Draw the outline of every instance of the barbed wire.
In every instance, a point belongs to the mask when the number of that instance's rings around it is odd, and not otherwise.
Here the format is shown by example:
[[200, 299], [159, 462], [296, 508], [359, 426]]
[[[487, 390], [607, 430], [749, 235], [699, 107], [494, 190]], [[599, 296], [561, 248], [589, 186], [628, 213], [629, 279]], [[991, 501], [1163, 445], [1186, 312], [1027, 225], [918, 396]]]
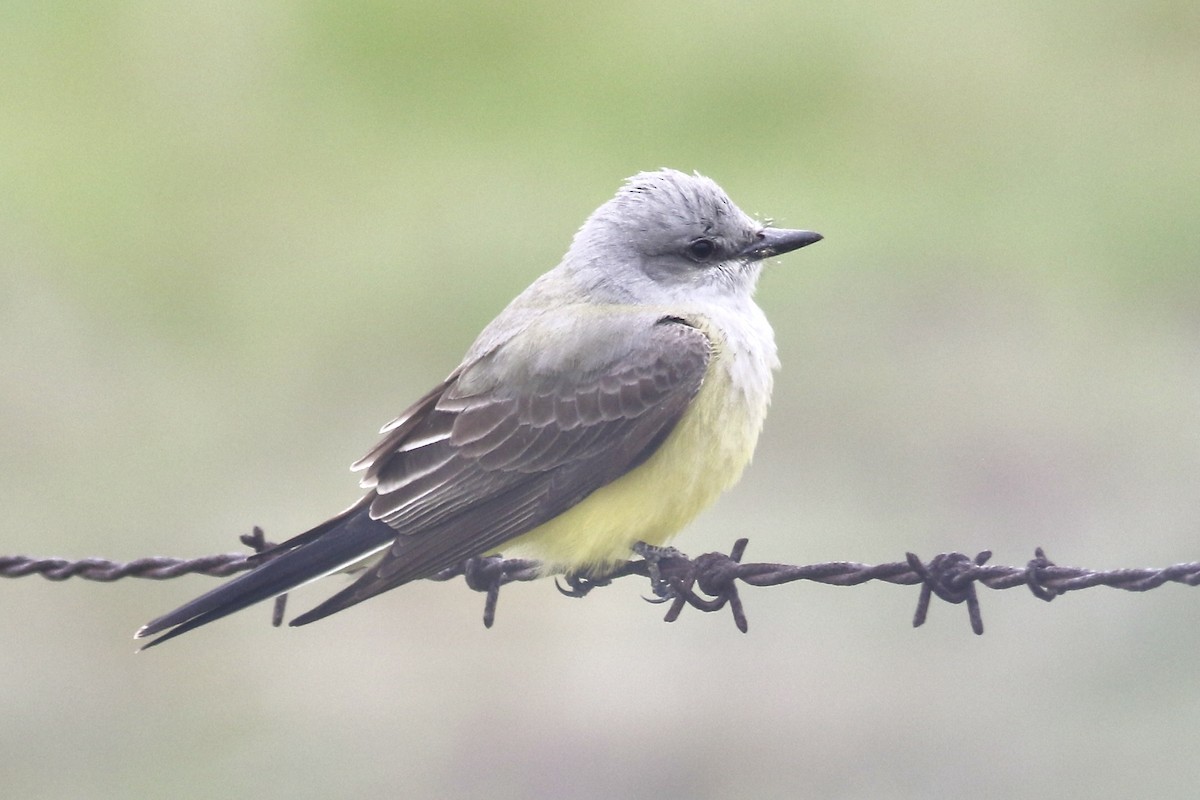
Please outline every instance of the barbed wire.
[[[984, 633], [976, 584], [998, 590], [1025, 586], [1038, 598], [1048, 602], [1067, 592], [1101, 586], [1136, 592], [1147, 591], [1169, 583], [1200, 586], [1200, 562], [1181, 563], [1161, 568], [1131, 568], [1102, 571], [1056, 565], [1040, 547], [1024, 566], [988, 565], [992, 552], [984, 551], [973, 557], [957, 552], [938, 554], [927, 562], [908, 552], [904, 561], [874, 565], [851, 562], [829, 562], [805, 565], [741, 562], [749, 539], [738, 539], [728, 554], [712, 552], [691, 559], [673, 548], [637, 547], [634, 552], [642, 557], [624, 563], [602, 579], [560, 575], [566, 585], [555, 583], [563, 595], [579, 598], [622, 577], [639, 576], [649, 579], [656, 603], [670, 603], [664, 621], [674, 622], [686, 606], [713, 613], [729, 606], [737, 628], [746, 633], [748, 625], [737, 584], [765, 587], [805, 580], [835, 586], [854, 586], [873, 581], [921, 587], [912, 626], [924, 625], [933, 597], [966, 606], [973, 633]], [[0, 577], [14, 578], [37, 574], [53, 582], [76, 578], [105, 582], [129, 578], [163, 580], [193, 573], [223, 577], [253, 568], [269, 559], [272, 545], [257, 526], [252, 533], [239, 538], [253, 553], [229, 553], [190, 559], [151, 557], [122, 562], [96, 558], [74, 560], [0, 555]], [[442, 582], [462, 576], [469, 588], [486, 594], [483, 623], [490, 628], [494, 621], [500, 588], [505, 584], [535, 580], [543, 575], [538, 561], [490, 556], [472, 558], [428, 578]], [[287, 594], [276, 597], [272, 624], [282, 624]]]

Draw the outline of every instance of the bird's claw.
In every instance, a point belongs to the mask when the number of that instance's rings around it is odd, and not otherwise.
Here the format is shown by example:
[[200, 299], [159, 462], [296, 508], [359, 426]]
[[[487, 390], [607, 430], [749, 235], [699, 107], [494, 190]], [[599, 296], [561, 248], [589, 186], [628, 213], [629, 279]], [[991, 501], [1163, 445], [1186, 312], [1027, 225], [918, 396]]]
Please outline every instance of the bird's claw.
[[555, 578], [555, 587], [563, 596], [578, 598], [584, 597], [594, 589], [609, 585], [612, 580], [604, 578], [598, 578], [578, 573], [569, 573], [560, 577], [566, 586], [559, 582], [559, 576]]

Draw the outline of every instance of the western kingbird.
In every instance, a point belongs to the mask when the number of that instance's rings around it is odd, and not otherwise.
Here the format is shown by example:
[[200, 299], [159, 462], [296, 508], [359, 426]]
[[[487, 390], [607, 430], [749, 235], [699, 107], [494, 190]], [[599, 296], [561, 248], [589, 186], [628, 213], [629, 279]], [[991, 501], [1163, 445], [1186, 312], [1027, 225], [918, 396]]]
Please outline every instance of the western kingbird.
[[739, 479], [754, 450], [767, 411], [777, 360], [773, 331], [753, 297], [763, 260], [818, 242], [821, 234], [763, 226], [746, 215], [709, 178], [666, 169], [634, 175], [584, 222], [560, 264], [536, 280], [487, 326], [447, 378], [382, 429], [382, 440], [353, 466], [367, 495], [344, 512], [274, 548], [262, 564], [140, 628], [138, 638], [167, 631], [150, 646], [331, 573], [370, 564], [356, 581], [289, 624], [304, 625], [385, 591], [501, 547], [542, 560], [546, 572], [599, 576], [629, 557], [635, 543], [662, 544]]

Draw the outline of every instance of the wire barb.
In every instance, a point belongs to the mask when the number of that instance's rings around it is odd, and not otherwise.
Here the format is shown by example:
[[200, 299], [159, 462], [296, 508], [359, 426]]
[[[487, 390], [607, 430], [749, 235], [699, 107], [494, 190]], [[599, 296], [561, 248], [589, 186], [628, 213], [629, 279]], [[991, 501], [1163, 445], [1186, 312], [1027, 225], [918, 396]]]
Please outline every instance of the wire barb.
[[966, 603], [969, 619], [973, 632], [981, 636], [984, 630], [975, 585], [976, 576], [970, 567], [982, 567], [993, 554], [989, 551], [983, 551], [973, 559], [961, 553], [938, 554], [926, 565], [912, 552], [906, 554], [908, 565], [921, 577], [921, 591], [913, 621], [913, 627], [921, 627], [926, 620], [928, 609], [933, 595], [952, 604]]
[[1048, 568], [1057, 566], [1046, 557], [1043, 548], [1039, 547], [1035, 549], [1035, 558], [1030, 560], [1027, 564], [1026, 580], [1029, 588], [1036, 598], [1049, 602], [1053, 600], [1066, 590], [1061, 589], [1055, 590], [1047, 588], [1043, 581], [1043, 573]]
[[[248, 566], [254, 566], [270, 559], [265, 555], [277, 545], [267, 540], [263, 531], [259, 526], [254, 526], [252, 533], [239, 536], [239, 540], [246, 546], [255, 551], [253, 555], [246, 558]], [[273, 602], [271, 622], [273, 627], [281, 627], [285, 617], [288, 594], [285, 592], [275, 597]]]
[[491, 628], [494, 622], [500, 587], [505, 584], [516, 581], [531, 581], [542, 575], [540, 562], [526, 559], [505, 559], [498, 555], [468, 558], [458, 565], [441, 571], [430, 577], [430, 580], [445, 581], [462, 575], [469, 589], [485, 592], [485, 603], [483, 617], [483, 623], [486, 628]]
[[[691, 561], [681, 554], [677, 556], [679, 575], [669, 578], [670, 593], [674, 595], [672, 605], [663, 620], [674, 623], [686, 605], [705, 612], [716, 612], [729, 605], [736, 625], [742, 633], [748, 632], [748, 624], [736, 585], [737, 574], [736, 567], [748, 543], [748, 539], [738, 539], [729, 555], [714, 552], [702, 555]], [[707, 597], [702, 597], [691, 590], [696, 584]]]
[[[752, 586], [775, 586], [803, 580], [835, 586], [854, 586], [871, 581], [921, 586], [913, 627], [924, 625], [933, 597], [966, 606], [971, 627], [976, 634], [984, 633], [976, 585], [998, 590], [1026, 586], [1034, 596], [1047, 602], [1065, 593], [1098, 586], [1141, 592], [1170, 583], [1200, 586], [1200, 562], [1179, 563], [1167, 567], [1098, 571], [1056, 565], [1040, 547], [1024, 566], [989, 565], [990, 550], [972, 557], [962, 553], [942, 553], [925, 562], [910, 552], [905, 561], [873, 565], [850, 562], [830, 562], [806, 565], [741, 562], [749, 540], [738, 539], [729, 553], [707, 553], [692, 559], [672, 548], [641, 548], [643, 558], [627, 561], [602, 576], [565, 575], [557, 589], [566, 596], [581, 597], [622, 577], [637, 576], [649, 579], [657, 597], [670, 604], [664, 620], [672, 623], [689, 606], [708, 613], [729, 606], [737, 628], [746, 633], [748, 625], [737, 582]], [[129, 577], [164, 580], [192, 573], [224, 577], [252, 568], [271, 558], [273, 546], [258, 527], [240, 539], [254, 553], [232, 553], [189, 559], [153, 557], [124, 562], [95, 558], [76, 560], [0, 555], [0, 577], [14, 578], [37, 574], [55, 582], [73, 578], [109, 582]], [[493, 626], [500, 588], [508, 583], [533, 581], [546, 573], [538, 561], [489, 556], [472, 558], [429, 577], [442, 582], [462, 576], [469, 588], [485, 593], [484, 626]], [[287, 595], [277, 596], [271, 622], [277, 626], [282, 623]]]

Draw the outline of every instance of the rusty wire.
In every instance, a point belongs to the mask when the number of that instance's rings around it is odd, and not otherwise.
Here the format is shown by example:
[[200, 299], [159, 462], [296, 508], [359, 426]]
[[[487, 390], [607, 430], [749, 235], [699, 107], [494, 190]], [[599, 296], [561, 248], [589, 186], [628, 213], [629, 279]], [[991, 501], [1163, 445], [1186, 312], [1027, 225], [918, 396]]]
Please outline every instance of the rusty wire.
[[[1147, 591], [1171, 582], [1192, 586], [1200, 585], [1200, 562], [1181, 563], [1162, 568], [1142, 568], [1101, 571], [1055, 565], [1038, 547], [1033, 558], [1023, 566], [988, 565], [989, 550], [972, 557], [962, 553], [941, 553], [927, 562], [908, 552], [904, 561], [874, 565], [851, 562], [830, 562], [806, 565], [740, 562], [749, 540], [738, 539], [729, 554], [711, 552], [691, 559], [672, 548], [640, 547], [636, 552], [643, 557], [626, 562], [601, 579], [567, 575], [558, 590], [569, 597], [580, 597], [621, 577], [638, 576], [649, 578], [655, 602], [670, 603], [665, 620], [672, 623], [687, 605], [709, 613], [729, 606], [738, 629], [746, 633], [748, 626], [737, 585], [775, 586], [802, 580], [837, 586], [853, 586], [872, 581], [922, 586], [912, 625], [922, 626], [934, 596], [953, 604], [965, 603], [973, 632], [984, 633], [976, 584], [997, 590], [1025, 586], [1039, 599], [1049, 601], [1066, 592], [1101, 586], [1130, 591]], [[123, 562], [94, 558], [75, 560], [0, 555], [0, 577], [16, 578], [35, 574], [56, 582], [72, 578], [109, 582], [129, 577], [162, 580], [192, 573], [223, 577], [252, 568], [264, 560], [260, 554], [272, 547], [258, 528], [239, 539], [255, 553], [230, 553], [190, 559], [152, 557]], [[492, 556], [472, 558], [428, 578], [442, 582], [462, 575], [469, 588], [486, 593], [483, 621], [490, 628], [494, 620], [500, 587], [508, 583], [534, 580], [543, 575], [537, 561]], [[278, 596], [274, 607], [273, 624], [281, 624], [287, 595]]]

